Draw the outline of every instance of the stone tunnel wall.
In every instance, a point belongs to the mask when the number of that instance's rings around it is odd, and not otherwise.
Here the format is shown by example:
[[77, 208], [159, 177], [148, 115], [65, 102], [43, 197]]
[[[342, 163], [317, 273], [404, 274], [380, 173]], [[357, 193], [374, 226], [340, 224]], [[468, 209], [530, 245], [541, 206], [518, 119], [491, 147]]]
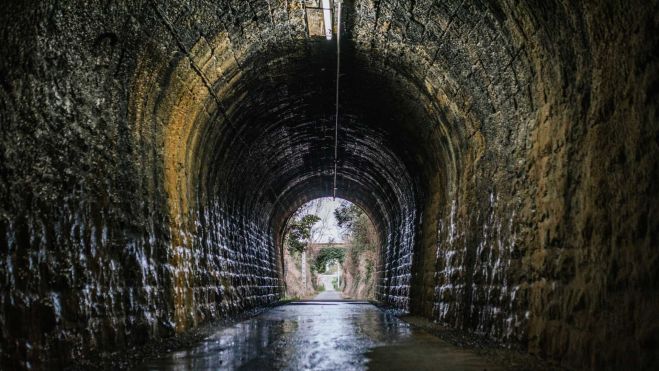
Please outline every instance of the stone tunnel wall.
[[[439, 128], [446, 127], [454, 146], [447, 158], [455, 161], [436, 170], [440, 179], [426, 179], [423, 188], [423, 222], [414, 256], [417, 266], [413, 273], [412, 310], [455, 327], [459, 327], [570, 365], [595, 369], [647, 368], [658, 362], [657, 282], [658, 194], [654, 179], [659, 178], [657, 107], [657, 3], [610, 1], [569, 5], [549, 2], [533, 4], [528, 8], [504, 2], [355, 2], [355, 29], [352, 35], [371, 67], [417, 86], [418, 103], [439, 106]], [[468, 133], [460, 140], [460, 130]]]
[[[327, 138], [309, 134], [324, 112], [305, 111], [314, 92], [293, 84], [300, 77], [320, 78], [333, 65], [298, 43], [303, 53], [275, 54], [278, 40], [292, 40], [305, 31], [299, 2], [240, 2], [131, 2], [120, 5], [43, 2], [7, 4], [0, 18], [0, 254], [0, 349], [3, 365], [22, 366], [71, 361], [89, 352], [122, 349], [193, 327], [200, 322], [271, 302], [278, 297], [279, 273], [273, 226], [265, 216], [300, 201], [297, 190], [307, 198], [328, 193], [326, 159], [300, 156], [302, 147], [327, 148]], [[377, 170], [364, 185], [342, 179], [341, 189], [373, 213], [386, 242], [380, 300], [572, 366], [594, 368], [646, 368], [657, 363], [659, 298], [657, 294], [659, 141], [657, 110], [657, 1], [566, 3], [548, 0], [518, 4], [505, 1], [381, 1], [345, 1], [347, 53], [355, 71], [346, 63], [347, 87], [366, 87], [377, 79], [391, 81], [393, 98], [383, 105], [384, 93], [367, 102], [358, 88], [347, 100], [387, 114], [412, 111], [413, 101], [425, 114], [375, 117], [366, 127], [381, 126], [387, 132], [352, 152], [381, 146], [403, 159], [374, 164], [368, 154], [353, 154], [345, 168]], [[302, 173], [268, 160], [283, 154], [314, 176]], [[280, 146], [266, 147], [259, 134], [275, 128]], [[287, 67], [311, 55], [313, 71]], [[315, 193], [304, 191], [302, 180], [308, 180]], [[280, 124], [295, 119], [306, 121], [297, 126]], [[360, 129], [342, 139], [359, 139]], [[281, 175], [284, 180], [267, 178], [270, 171]], [[325, 95], [334, 84], [328, 86], [316, 86]], [[376, 159], [389, 152], [372, 150]]]
[[[361, 4], [358, 11], [363, 25], [356, 37], [367, 48], [384, 53], [380, 68], [409, 80], [426, 82], [421, 89], [443, 104], [448, 125], [461, 126], [472, 120], [474, 130], [458, 155], [455, 173], [444, 194], [435, 194], [428, 185], [423, 222], [437, 222], [436, 234], [425, 224], [422, 244], [414, 254], [429, 259], [415, 272], [422, 291], [414, 311], [512, 345], [521, 345], [532, 353], [562, 360], [563, 364], [598, 369], [636, 367], [645, 368], [657, 363], [657, 268], [657, 187], [658, 170], [657, 113], [657, 4], [605, 2], [574, 7], [550, 3], [530, 9], [495, 2], [440, 4], [416, 1], [413, 6], [380, 2]], [[396, 67], [405, 58], [420, 69]]]
[[[165, 175], [164, 123], [153, 114], [158, 108], [161, 113], [168, 102], [155, 102], [171, 76], [154, 69], [163, 67], [152, 60], [186, 61], [176, 54], [181, 49], [151, 5], [135, 2], [110, 5], [36, 2], [32, 4], [6, 4], [2, 12], [0, 83], [0, 288], [0, 368], [49, 368], [79, 360], [95, 353], [127, 349], [161, 336], [170, 336], [209, 319], [220, 318], [278, 300], [280, 287], [272, 232], [222, 199], [215, 199], [203, 209], [193, 207], [174, 215], [170, 206], [180, 200], [169, 196]], [[152, 59], [141, 56], [148, 44]], [[185, 200], [198, 196], [187, 194]]]

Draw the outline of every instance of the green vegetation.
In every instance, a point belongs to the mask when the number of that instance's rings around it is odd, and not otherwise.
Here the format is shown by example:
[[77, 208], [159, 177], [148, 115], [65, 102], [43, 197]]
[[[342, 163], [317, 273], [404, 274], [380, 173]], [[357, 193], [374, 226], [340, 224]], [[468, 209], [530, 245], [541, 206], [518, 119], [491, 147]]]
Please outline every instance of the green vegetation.
[[335, 209], [334, 213], [338, 226], [342, 228], [344, 239], [350, 246], [345, 253], [347, 258], [345, 264], [346, 274], [345, 289], [344, 294], [359, 298], [372, 298], [375, 292], [376, 270], [378, 259], [378, 237], [376, 229], [365, 212], [357, 206], [348, 202], [342, 202], [340, 206]]
[[366, 280], [369, 282], [373, 273], [374, 267], [373, 261], [369, 260], [367, 261], [366, 272]]
[[344, 249], [333, 247], [326, 248], [320, 249], [311, 268], [312, 272], [324, 273], [326, 268], [327, 263], [332, 261], [336, 261], [340, 264], [344, 262], [345, 253]]
[[304, 252], [311, 236], [311, 229], [317, 222], [321, 220], [317, 215], [309, 214], [299, 218], [293, 217], [288, 226], [288, 230], [286, 234], [286, 244], [288, 249], [291, 254]]
[[351, 203], [345, 201], [341, 203], [341, 206], [335, 209], [334, 212], [335, 219], [337, 220], [337, 225], [345, 230], [350, 231], [354, 228], [353, 227], [358, 221], [363, 214], [363, 211], [357, 206]]
[[353, 264], [357, 265], [359, 256], [365, 251], [370, 250], [375, 250], [375, 242], [373, 237], [369, 232], [369, 227], [370, 221], [365, 213], [357, 206], [344, 201], [339, 208], [335, 209], [334, 213], [338, 226], [342, 228], [345, 234], [352, 243], [352, 247], [350, 251], [350, 257]]

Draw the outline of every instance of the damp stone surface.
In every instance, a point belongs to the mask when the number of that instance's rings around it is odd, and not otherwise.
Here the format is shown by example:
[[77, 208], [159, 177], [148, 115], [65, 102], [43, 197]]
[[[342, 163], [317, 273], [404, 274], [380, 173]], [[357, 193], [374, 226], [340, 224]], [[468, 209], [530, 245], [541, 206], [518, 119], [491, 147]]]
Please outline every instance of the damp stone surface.
[[282, 296], [282, 231], [292, 212], [309, 200], [333, 195], [335, 139], [338, 143], [336, 196], [361, 206], [376, 226], [381, 247], [376, 299], [399, 314], [411, 314], [572, 369], [653, 369], [659, 364], [659, 116], [659, 13], [657, 0], [558, 1], [348, 0], [342, 1], [339, 130], [335, 138], [337, 20], [332, 38], [310, 36], [306, 0], [86, 1], [7, 1], [0, 13], [0, 369], [57, 369], [85, 359], [139, 347], [277, 303]]

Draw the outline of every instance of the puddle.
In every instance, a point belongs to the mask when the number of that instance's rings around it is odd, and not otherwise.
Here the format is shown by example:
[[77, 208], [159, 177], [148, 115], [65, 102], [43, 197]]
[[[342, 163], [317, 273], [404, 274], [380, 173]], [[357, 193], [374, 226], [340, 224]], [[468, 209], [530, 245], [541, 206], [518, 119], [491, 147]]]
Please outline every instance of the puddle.
[[318, 302], [313, 305], [294, 303], [281, 306], [228, 328], [222, 329], [193, 348], [166, 354], [146, 362], [138, 370], [191, 370], [218, 369], [257, 370], [275, 369], [290, 370], [312, 369], [317, 370], [364, 370], [368, 369], [389, 370], [405, 369], [424, 370], [476, 370], [493, 369], [480, 357], [468, 351], [451, 345], [425, 332], [416, 330], [407, 324], [371, 305], [352, 305], [338, 302], [330, 303]]

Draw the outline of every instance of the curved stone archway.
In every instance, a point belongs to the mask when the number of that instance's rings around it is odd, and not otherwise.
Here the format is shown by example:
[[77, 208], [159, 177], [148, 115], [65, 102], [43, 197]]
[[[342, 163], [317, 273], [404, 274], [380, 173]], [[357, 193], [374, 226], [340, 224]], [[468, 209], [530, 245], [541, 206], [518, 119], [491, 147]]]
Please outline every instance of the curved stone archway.
[[[278, 301], [282, 287], [279, 251], [285, 219], [304, 202], [333, 193], [335, 41], [309, 37], [303, 1], [224, 1], [77, 4], [46, 1], [32, 4], [8, 4], [0, 19], [0, 135], [0, 249], [2, 253], [0, 315], [2, 362], [11, 365], [67, 363], [84, 353], [123, 349]], [[344, 0], [337, 196], [359, 204], [374, 221], [383, 244], [383, 270], [377, 298], [384, 303], [575, 367], [646, 367], [656, 362], [656, 311], [657, 179], [657, 2], [537, 3], [516, 4], [506, 1], [436, 1]]]

